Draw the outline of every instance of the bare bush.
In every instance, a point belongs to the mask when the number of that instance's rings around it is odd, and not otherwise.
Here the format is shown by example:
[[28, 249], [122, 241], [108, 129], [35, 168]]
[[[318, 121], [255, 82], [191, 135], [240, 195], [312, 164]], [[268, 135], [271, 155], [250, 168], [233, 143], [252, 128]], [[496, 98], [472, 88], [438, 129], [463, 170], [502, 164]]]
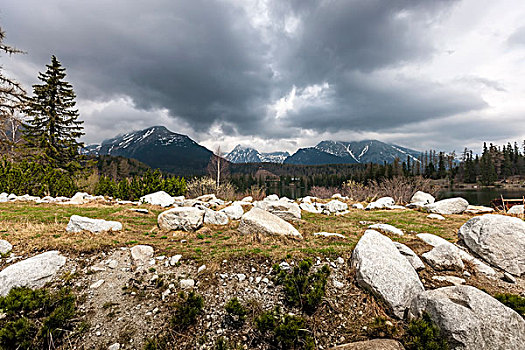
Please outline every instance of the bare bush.
[[252, 197], [254, 201], [258, 201], [263, 200], [266, 196], [266, 187], [257, 185], [253, 185], [248, 189], [241, 193], [238, 193], [237, 198], [240, 199], [250, 196]]
[[194, 178], [187, 182], [187, 197], [192, 198], [198, 197], [202, 195], [209, 194], [215, 194], [219, 198], [227, 200], [235, 199], [235, 188], [231, 183], [227, 182], [223, 182], [217, 187], [216, 181], [210, 177], [203, 177], [199, 178]]
[[344, 183], [341, 189], [341, 194], [350, 198], [356, 201], [365, 201], [369, 202], [381, 197], [390, 196], [398, 203], [408, 203], [413, 195], [417, 191], [423, 191], [431, 194], [435, 196], [439, 191], [440, 187], [432, 183], [431, 179], [425, 179], [421, 177], [406, 178], [401, 176], [398, 176], [391, 179], [385, 179], [381, 181], [372, 181], [366, 185], [361, 184], [351, 180]]
[[313, 186], [310, 190], [310, 195], [315, 197], [324, 199], [331, 198], [335, 193], [339, 193], [339, 189], [335, 187], [331, 187]]

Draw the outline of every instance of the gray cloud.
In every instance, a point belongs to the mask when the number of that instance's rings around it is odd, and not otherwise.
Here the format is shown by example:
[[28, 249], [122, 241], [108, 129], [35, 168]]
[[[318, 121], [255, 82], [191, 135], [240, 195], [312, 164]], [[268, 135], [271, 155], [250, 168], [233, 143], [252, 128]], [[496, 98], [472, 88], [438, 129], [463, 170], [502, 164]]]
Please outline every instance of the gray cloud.
[[[267, 7], [270, 25], [253, 25], [254, 16], [260, 16], [239, 4], [216, 0], [157, 0], [148, 2], [127, 0], [76, 2], [53, 0], [6, 0], [0, 13], [0, 24], [6, 31], [10, 42], [27, 51], [17, 76], [26, 77], [28, 69], [43, 69], [51, 54], [56, 54], [66, 67], [79, 98], [88, 101], [108, 101], [128, 96], [138, 112], [124, 114], [109, 108], [91, 115], [92, 119], [85, 122], [94, 130], [118, 133], [131, 125], [144, 126], [147, 122], [139, 119], [141, 109], [148, 117], [157, 110], [167, 110], [176, 132], [177, 123], [189, 125], [195, 133], [205, 133], [218, 124], [223, 133], [276, 139], [309, 130], [319, 133], [325, 132], [385, 130], [423, 121], [438, 119], [485, 108], [487, 104], [480, 95], [424, 76], [410, 77], [394, 73], [397, 69], [430, 61], [443, 50], [434, 39], [434, 30], [457, 4], [453, 0], [433, 1], [395, 0], [345, 1], [268, 1]], [[299, 89], [322, 83], [329, 83], [329, 93], [321, 104], [311, 104], [289, 112], [284, 118], [276, 119], [268, 111], [268, 107], [287, 94], [294, 85]], [[487, 79], [478, 82], [498, 89], [498, 83]], [[296, 22], [296, 30], [287, 30], [290, 19]]]

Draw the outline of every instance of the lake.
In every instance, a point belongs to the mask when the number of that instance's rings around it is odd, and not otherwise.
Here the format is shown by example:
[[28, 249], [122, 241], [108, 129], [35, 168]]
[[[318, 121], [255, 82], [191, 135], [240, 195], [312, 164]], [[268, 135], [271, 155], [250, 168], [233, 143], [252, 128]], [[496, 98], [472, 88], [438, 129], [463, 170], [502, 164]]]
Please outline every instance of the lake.
[[482, 188], [478, 189], [463, 189], [445, 190], [438, 193], [437, 199], [443, 199], [455, 197], [461, 197], [467, 200], [470, 204], [475, 205], [480, 205], [489, 206], [491, 201], [496, 198], [499, 198], [502, 194], [505, 199], [515, 199], [522, 198], [525, 194], [525, 188], [520, 189], [518, 188], [507, 189], [501, 188]]

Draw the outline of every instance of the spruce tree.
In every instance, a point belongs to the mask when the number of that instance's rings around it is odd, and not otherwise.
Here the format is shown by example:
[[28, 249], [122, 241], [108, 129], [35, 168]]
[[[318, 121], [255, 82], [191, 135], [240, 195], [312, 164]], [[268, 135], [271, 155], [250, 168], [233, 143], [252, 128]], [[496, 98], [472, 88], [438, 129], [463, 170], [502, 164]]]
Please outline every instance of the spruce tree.
[[72, 172], [80, 168], [79, 162], [82, 158], [79, 151], [83, 144], [77, 140], [84, 134], [82, 125], [83, 121], [78, 120], [79, 114], [75, 106], [75, 95], [72, 85], [63, 79], [66, 77], [65, 69], [54, 55], [53, 55], [45, 73], [40, 73], [38, 78], [44, 83], [40, 85], [33, 85], [34, 96], [27, 99], [27, 106], [24, 112], [31, 118], [24, 126], [24, 137], [34, 157], [41, 163]]

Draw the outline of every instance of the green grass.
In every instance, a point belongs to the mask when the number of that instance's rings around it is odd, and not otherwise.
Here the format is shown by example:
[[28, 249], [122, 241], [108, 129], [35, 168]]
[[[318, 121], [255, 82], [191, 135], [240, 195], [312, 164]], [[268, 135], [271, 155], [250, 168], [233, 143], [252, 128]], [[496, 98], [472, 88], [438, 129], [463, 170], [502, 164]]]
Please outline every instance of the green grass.
[[[279, 259], [288, 256], [299, 259], [315, 256], [320, 256], [333, 258], [349, 255], [368, 225], [359, 222], [380, 223], [387, 223], [399, 228], [407, 233], [404, 237], [391, 237], [402, 242], [414, 239], [413, 233], [432, 233], [452, 241], [456, 240], [458, 228], [467, 220], [468, 216], [449, 216], [444, 222], [427, 219], [426, 214], [414, 211], [371, 211], [353, 210], [346, 216], [328, 216], [303, 212], [303, 220], [293, 224], [304, 236], [303, 240], [283, 240], [271, 237], [256, 242], [251, 236], [241, 235], [236, 231], [238, 223], [234, 222], [219, 229], [210, 227], [198, 232], [162, 232], [157, 226], [157, 215], [163, 210], [156, 207], [147, 206], [151, 214], [145, 215], [128, 210], [135, 207], [128, 205], [102, 205], [98, 204], [78, 206], [24, 203], [0, 203], [0, 219], [3, 223], [2, 235], [9, 238], [15, 249], [40, 250], [56, 249], [76, 253], [90, 252], [125, 245], [145, 244], [152, 245], [160, 254], [175, 250], [179, 253], [199, 260], [214, 261], [233, 258], [249, 258], [255, 256], [267, 257]], [[124, 230], [119, 232], [110, 232], [96, 235], [87, 233], [68, 233], [64, 230], [71, 215], [76, 215], [118, 221], [123, 224]], [[346, 239], [333, 239], [313, 236], [314, 232], [322, 231], [345, 234]], [[23, 251], [14, 251], [18, 254]]]

